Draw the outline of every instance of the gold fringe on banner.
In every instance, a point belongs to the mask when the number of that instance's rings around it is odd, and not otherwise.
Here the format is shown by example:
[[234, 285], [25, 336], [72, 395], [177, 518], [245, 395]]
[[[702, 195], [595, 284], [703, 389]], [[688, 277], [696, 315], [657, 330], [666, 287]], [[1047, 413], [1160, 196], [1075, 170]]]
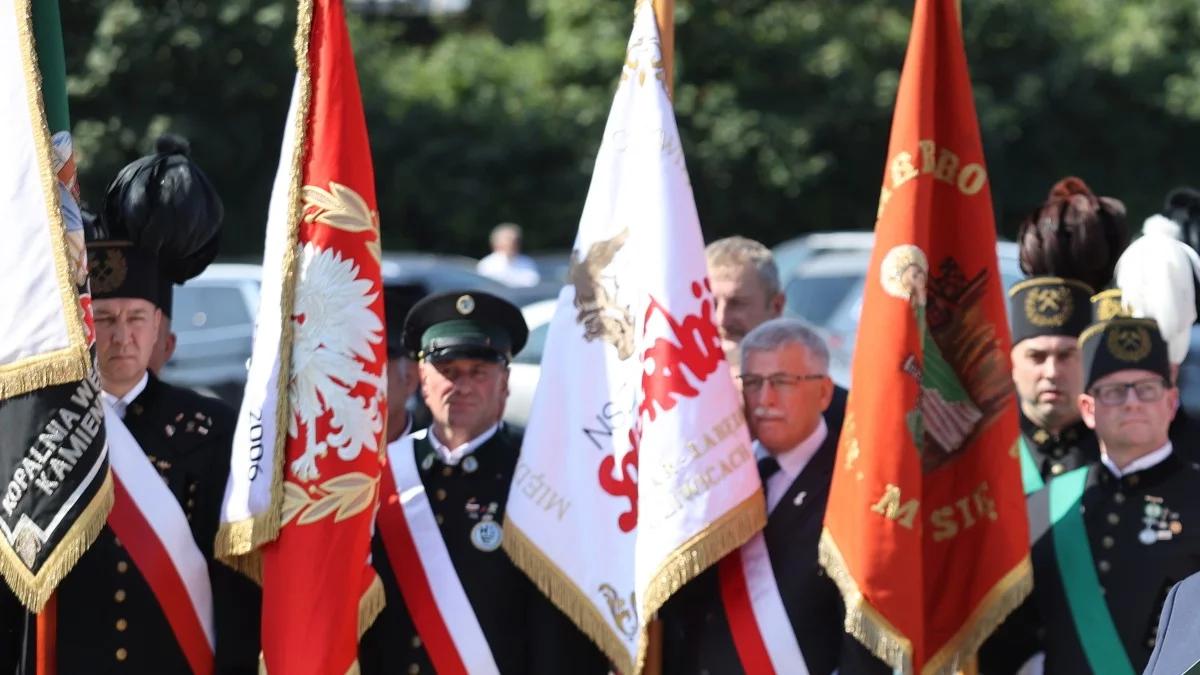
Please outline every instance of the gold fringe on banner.
[[931, 657], [923, 672], [929, 675], [952, 675], [967, 667], [983, 642], [1025, 599], [1033, 590], [1033, 577], [1030, 557], [1026, 555], [1019, 564], [1007, 573], [988, 593], [972, 613], [964, 625], [946, 645]]
[[91, 371], [91, 356], [87, 345], [77, 290], [71, 276], [66, 229], [62, 214], [57, 179], [53, 167], [53, 151], [43, 99], [42, 79], [39, 70], [33, 34], [31, 0], [17, 0], [16, 14], [19, 18], [17, 29], [25, 81], [28, 110], [34, 131], [33, 140], [37, 150], [40, 185], [43, 192], [49, 228], [47, 233], [53, 258], [54, 269], [66, 332], [66, 347], [0, 366], [0, 401], [46, 387], [80, 381]]
[[79, 346], [72, 346], [59, 350], [30, 357], [17, 362], [0, 366], [0, 401], [19, 396], [40, 389], [63, 384], [76, 383], [85, 379], [90, 371], [90, 353], [86, 345], [81, 342]]
[[913, 675], [912, 643], [885, 618], [867, 603], [851, 574], [840, 551], [828, 529], [823, 529], [819, 545], [819, 562], [837, 586], [843, 597], [845, 606], [845, 629], [875, 655], [905, 675]]
[[[884, 617], [867, 603], [851, 574], [831, 534], [827, 529], [822, 532], [819, 549], [819, 561], [841, 592], [846, 606], [845, 629], [878, 657], [906, 675], [914, 673], [912, 661], [913, 650], [911, 642]], [[955, 636], [924, 665], [921, 675], [954, 675], [970, 665], [980, 645], [1029, 594], [1034, 586], [1030, 558], [1026, 556], [991, 589]]]
[[295, 305], [295, 290], [298, 273], [298, 248], [300, 224], [302, 216], [302, 191], [312, 103], [312, 69], [309, 57], [314, 8], [313, 0], [298, 0], [297, 30], [294, 45], [298, 75], [299, 98], [294, 121], [287, 235], [282, 263], [281, 332], [277, 357], [279, 365], [276, 383], [276, 436], [272, 466], [271, 503], [265, 512], [244, 520], [220, 525], [215, 544], [216, 555], [231, 566], [261, 583], [261, 560], [255, 551], [261, 546], [277, 538], [280, 529], [284, 489], [284, 471], [291, 410], [289, 392], [294, 344], [294, 326], [291, 318]]
[[766, 525], [766, 511], [764, 493], [760, 489], [686, 541], [667, 557], [652, 576], [646, 589], [640, 593], [641, 631], [639, 638], [635, 672], [640, 672], [645, 662], [647, 643], [646, 629], [650, 617], [654, 616], [668, 598], [685, 584], [741, 546]]
[[73, 568], [80, 558], [93, 543], [105, 525], [114, 500], [112, 476], [106, 469], [103, 481], [99, 489], [65, 534], [59, 544], [43, 564], [39, 573], [35, 576], [6, 543], [0, 542], [0, 573], [21, 603], [33, 613], [40, 612], [58, 585]]
[[587, 636], [595, 643], [612, 663], [618, 665], [621, 672], [632, 674], [636, 672], [625, 648], [624, 641], [613, 629], [609, 621], [600, 612], [587, 594], [534, 544], [523, 531], [507, 518], [503, 526], [504, 534], [502, 546], [514, 564], [532, 580], [541, 592]]
[[371, 626], [386, 606], [386, 594], [381, 580], [376, 573], [372, 582], [361, 598], [359, 605], [358, 628], [357, 634], [360, 639]]

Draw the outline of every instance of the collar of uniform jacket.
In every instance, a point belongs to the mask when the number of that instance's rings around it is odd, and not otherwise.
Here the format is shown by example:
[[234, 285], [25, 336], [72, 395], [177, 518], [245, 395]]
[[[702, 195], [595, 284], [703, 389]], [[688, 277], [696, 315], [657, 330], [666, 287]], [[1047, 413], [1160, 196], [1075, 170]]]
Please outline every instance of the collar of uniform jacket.
[[492, 438], [500, 429], [502, 423], [497, 423], [480, 435], [457, 447], [452, 449], [445, 445], [438, 437], [435, 430], [431, 428], [428, 437], [430, 443], [439, 456], [442, 462], [450, 466], [456, 466], [467, 456], [472, 453], [480, 446]]
[[1132, 461], [1123, 469], [1119, 468], [1105, 453], [1101, 453], [1101, 461], [1111, 474], [1118, 478], [1151, 468], [1165, 460], [1172, 453], [1173, 445], [1169, 440], [1165, 445]]
[[149, 375], [148, 370], [135, 386], [128, 391], [124, 396], [117, 397], [106, 391], [101, 392], [103, 400], [123, 419], [125, 416], [128, 405], [134, 401], [144, 390], [148, 383]]

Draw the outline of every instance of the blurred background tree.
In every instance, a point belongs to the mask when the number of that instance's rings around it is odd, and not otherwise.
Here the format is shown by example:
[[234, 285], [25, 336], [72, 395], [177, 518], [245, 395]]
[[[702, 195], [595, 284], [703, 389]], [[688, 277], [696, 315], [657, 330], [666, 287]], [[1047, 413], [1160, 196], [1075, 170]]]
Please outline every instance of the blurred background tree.
[[[437, 16], [384, 11], [390, 0], [362, 0], [352, 5], [351, 24], [371, 136], [385, 246], [483, 255], [489, 228], [507, 219], [524, 225], [527, 249], [567, 248], [572, 242], [631, 25], [632, 0], [475, 0], [461, 13]], [[772, 244], [809, 230], [871, 228], [912, 4], [885, 0], [677, 0], [677, 115], [701, 218], [708, 239], [738, 232]], [[1063, 174], [1080, 174], [1097, 192], [1124, 199], [1135, 224], [1157, 209], [1168, 188], [1198, 180], [1195, 157], [1200, 145], [1200, 2], [1186, 0], [973, 0], [965, 3], [964, 28], [1000, 231], [1011, 238], [1019, 220]], [[160, 0], [63, 0], [72, 112], [85, 198], [98, 206], [106, 184], [122, 165], [150, 149], [157, 134], [170, 129], [190, 137], [195, 157], [220, 188], [227, 206], [226, 254], [260, 252], [266, 212], [293, 75], [294, 2], [280, 0]]]

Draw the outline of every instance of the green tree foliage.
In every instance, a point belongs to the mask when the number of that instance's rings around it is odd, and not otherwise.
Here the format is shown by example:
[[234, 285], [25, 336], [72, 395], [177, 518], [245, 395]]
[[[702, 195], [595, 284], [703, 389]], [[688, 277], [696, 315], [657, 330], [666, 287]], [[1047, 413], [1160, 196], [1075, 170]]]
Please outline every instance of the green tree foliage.
[[[387, 246], [481, 254], [491, 225], [506, 219], [524, 224], [530, 248], [571, 245], [631, 26], [632, 0], [475, 0], [469, 13], [454, 18], [407, 18], [366, 13], [351, 17]], [[677, 113], [701, 218], [708, 238], [739, 232], [773, 243], [808, 230], [872, 226], [894, 99], [912, 6], [887, 0], [677, 0]], [[1180, 183], [1199, 183], [1192, 154], [1200, 145], [1200, 4], [1186, 0], [967, 0], [964, 27], [999, 223], [1010, 237], [1019, 218], [1064, 174], [1078, 173], [1099, 192], [1125, 199], [1135, 223], [1157, 209], [1166, 190]], [[95, 203], [120, 165], [148, 149], [154, 136], [169, 128], [192, 137], [195, 158], [213, 175], [227, 202], [230, 252], [252, 252], [259, 247], [292, 77], [293, 3], [276, 0], [169, 0], [155, 4], [130, 0], [72, 0], [64, 5], [73, 122], [81, 153], [85, 195]]]

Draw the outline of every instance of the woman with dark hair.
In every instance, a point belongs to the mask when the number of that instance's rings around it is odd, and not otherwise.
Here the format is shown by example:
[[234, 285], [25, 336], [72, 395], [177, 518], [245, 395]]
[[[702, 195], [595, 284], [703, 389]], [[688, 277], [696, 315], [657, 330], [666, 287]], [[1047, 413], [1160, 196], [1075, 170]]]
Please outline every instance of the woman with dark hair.
[[1055, 276], [1078, 280], [1098, 290], [1110, 285], [1117, 260], [1130, 241], [1124, 204], [1115, 198], [1095, 195], [1082, 179], [1072, 176], [1061, 179], [1053, 186], [1045, 202], [1021, 222], [1017, 239], [1020, 249], [1020, 265], [1026, 276]]

